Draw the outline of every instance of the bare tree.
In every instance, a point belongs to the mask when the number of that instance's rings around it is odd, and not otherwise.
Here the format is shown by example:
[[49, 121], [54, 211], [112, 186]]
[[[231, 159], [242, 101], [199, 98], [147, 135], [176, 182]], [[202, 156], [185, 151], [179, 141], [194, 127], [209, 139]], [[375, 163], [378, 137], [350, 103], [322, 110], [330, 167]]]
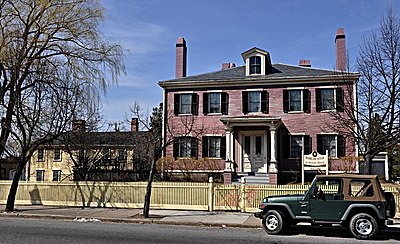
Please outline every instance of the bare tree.
[[[147, 141], [141, 144], [141, 148], [148, 150], [147, 158], [150, 164], [149, 174], [144, 203], [143, 214], [145, 218], [149, 218], [150, 204], [152, 185], [153, 179], [155, 175], [155, 165], [157, 160], [161, 155], [163, 149], [161, 133], [162, 133], [162, 104], [157, 108], [153, 108], [153, 113], [150, 117], [148, 111], [142, 109], [138, 102], [136, 100], [133, 105], [130, 109], [132, 114], [138, 119], [138, 121], [145, 131], [146, 130], [151, 132], [149, 137]], [[142, 154], [140, 148], [136, 152], [138, 154]], [[143, 160], [140, 161], [143, 162]]]
[[105, 41], [101, 35], [98, 27], [103, 18], [103, 10], [98, 1], [94, 0], [62, 0], [58, 1], [14, 0], [0, 0], [0, 112], [1, 116], [0, 155], [4, 157], [12, 155], [19, 157], [19, 163], [10, 190], [5, 211], [13, 211], [14, 203], [19, 179], [25, 166], [38, 146], [50, 142], [70, 129], [70, 123], [74, 118], [85, 116], [89, 111], [98, 109], [99, 93], [105, 91], [109, 84], [115, 82], [121, 71], [124, 71], [122, 49], [119, 45]]
[[[400, 115], [400, 22], [399, 18], [395, 16], [391, 9], [389, 9], [387, 15], [383, 17], [377, 30], [373, 30], [370, 36], [364, 38], [360, 47], [360, 51], [357, 61], [357, 69], [360, 73], [360, 77], [356, 88], [352, 83], [345, 82], [351, 80], [350, 73], [342, 74], [343, 84], [346, 84], [348, 92], [344, 97], [345, 99], [343, 109], [344, 113], [331, 113], [336, 119], [338, 127], [349, 134], [355, 141], [358, 145], [359, 151], [365, 162], [365, 173], [368, 174], [372, 173], [372, 159], [380, 152], [389, 150], [399, 143], [400, 137], [399, 131]], [[358, 104], [354, 104], [356, 95]]]
[[[143, 144], [146, 147], [151, 148], [149, 157], [148, 158], [151, 162], [150, 169], [146, 191], [144, 205], [143, 214], [145, 218], [149, 218], [150, 203], [152, 187], [152, 183], [156, 173], [156, 166], [157, 160], [161, 158], [163, 149], [164, 150], [174, 142], [175, 137], [190, 137], [194, 138], [198, 141], [200, 141], [202, 135], [213, 132], [214, 128], [209, 128], [199, 121], [197, 116], [190, 115], [176, 117], [172, 112], [169, 114], [167, 119], [168, 123], [165, 127], [166, 138], [162, 138], [162, 133], [163, 109], [162, 104], [157, 108], [153, 108], [152, 115], [147, 111], [142, 109], [136, 101], [130, 109], [134, 117], [137, 117], [139, 122], [144, 130], [149, 130], [151, 135], [148, 139], [147, 143]], [[191, 170], [200, 169], [203, 165], [208, 165], [208, 169], [214, 170], [219, 168], [218, 162], [214, 160], [204, 160], [187, 159], [183, 160], [173, 160], [172, 163], [167, 165], [168, 169], [172, 169], [171, 167], [179, 168], [181, 170], [186, 174]], [[171, 162], [167, 159], [160, 161]]]

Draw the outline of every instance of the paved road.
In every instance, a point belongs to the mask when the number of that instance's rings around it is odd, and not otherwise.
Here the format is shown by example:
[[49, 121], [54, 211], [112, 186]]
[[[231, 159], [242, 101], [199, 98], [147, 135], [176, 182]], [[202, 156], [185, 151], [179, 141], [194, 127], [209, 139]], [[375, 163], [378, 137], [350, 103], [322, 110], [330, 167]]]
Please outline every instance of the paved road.
[[[2, 218], [0, 224], [0, 244], [13, 243], [38, 243], [42, 244], [53, 243], [94, 243], [98, 244], [105, 243], [188, 243], [192, 244], [203, 243], [216, 243], [220, 244], [229, 243], [317, 243], [368, 243], [368, 241], [362, 241], [356, 240], [346, 231], [342, 229], [316, 229], [312, 227], [297, 227], [292, 230], [285, 236], [267, 236], [262, 229], [203, 227], [163, 225], [147, 224], [121, 224], [96, 222], [82, 223], [74, 221], [69, 221], [34, 219]], [[400, 233], [392, 233], [391, 236], [381, 236], [379, 243], [391, 243], [400, 240]]]

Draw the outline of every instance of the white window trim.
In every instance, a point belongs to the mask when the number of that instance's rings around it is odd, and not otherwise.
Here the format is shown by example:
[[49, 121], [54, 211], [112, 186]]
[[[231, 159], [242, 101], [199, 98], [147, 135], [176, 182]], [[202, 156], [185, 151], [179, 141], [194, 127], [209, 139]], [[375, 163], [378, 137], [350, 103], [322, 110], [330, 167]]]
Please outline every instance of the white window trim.
[[330, 86], [320, 86], [314, 87], [317, 89], [335, 89], [339, 87], [336, 85], [332, 85]]
[[245, 90], [249, 92], [257, 91], [261, 92], [267, 89], [256, 89], [258, 88], [252, 89], [250, 88]]
[[192, 94], [196, 92], [193, 91], [180, 91], [178, 92], [173, 93], [175, 94]]
[[56, 162], [61, 162], [62, 160], [62, 150], [60, 149], [56, 149], [60, 151], [60, 158], [58, 159], [55, 158], [55, 151], [57, 150], [53, 150], [53, 161]]
[[[196, 92], [192, 91], [185, 92], [187, 91], [183, 92], [176, 92], [176, 94], [183, 95], [193, 94]], [[190, 112], [192, 113], [179, 113], [178, 116], [188, 116], [193, 115], [193, 111]], [[192, 111], [193, 103], [193, 96], [191, 99], [191, 109]], [[179, 104], [179, 111], [181, 108], [181, 99], [180, 97]]]
[[[246, 57], [246, 76], [256, 76], [265, 75], [266, 64], [266, 59], [265, 55], [260, 54], [255, 52]], [[257, 56], [261, 57], [261, 73], [259, 74], [250, 74], [250, 58], [254, 57]]]
[[308, 135], [304, 132], [299, 132], [301, 133], [289, 133], [290, 136], [303, 136]]
[[[304, 109], [303, 104], [304, 104], [303, 99], [304, 87], [302, 88], [293, 88], [287, 89], [285, 90], [291, 91], [300, 90], [301, 94], [300, 93], [301, 102], [300, 100], [301, 105], [300, 103], [301, 107], [300, 110], [295, 111], [291, 111], [289, 110], [288, 113], [291, 114], [300, 113], [304, 113]], [[288, 103], [289, 108], [288, 109], [290, 109], [290, 94], [288, 94], [289, 98], [289, 105]]]
[[[330, 112], [335, 112], [337, 109], [337, 102], [336, 97], [337, 99], [336, 90], [337, 87], [330, 86], [328, 87], [323, 87], [319, 88], [320, 90], [327, 89], [333, 89], [333, 93], [334, 105], [334, 109], [324, 110], [322, 108], [322, 100], [321, 103], [321, 111], [319, 111], [323, 113]], [[321, 94], [321, 101], [322, 99], [322, 92]]]
[[[214, 93], [218, 93], [220, 95], [219, 98], [219, 104], [220, 110], [221, 112], [217, 113], [209, 113], [206, 115], [222, 115], [222, 93], [221, 95], [222, 91], [221, 92], [217, 92], [213, 91], [215, 92], [208, 92], [208, 94]], [[210, 96], [208, 99], [208, 105], [207, 103], [208, 108], [208, 111], [212, 111], [211, 110], [210, 104], [211, 106], [210, 100]]]

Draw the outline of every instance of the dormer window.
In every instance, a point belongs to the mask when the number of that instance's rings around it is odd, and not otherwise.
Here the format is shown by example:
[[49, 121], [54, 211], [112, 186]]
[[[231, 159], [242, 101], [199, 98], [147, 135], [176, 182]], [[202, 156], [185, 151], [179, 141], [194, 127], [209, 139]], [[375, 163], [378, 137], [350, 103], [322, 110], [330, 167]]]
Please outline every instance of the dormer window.
[[242, 54], [243, 60], [245, 61], [246, 65], [246, 76], [261, 75], [266, 75], [270, 73], [271, 71], [271, 66], [272, 68], [269, 52], [263, 50], [255, 47], [243, 53]]
[[255, 74], [261, 74], [261, 57], [259, 56], [252, 56], [254, 57], [250, 57], [250, 75]]

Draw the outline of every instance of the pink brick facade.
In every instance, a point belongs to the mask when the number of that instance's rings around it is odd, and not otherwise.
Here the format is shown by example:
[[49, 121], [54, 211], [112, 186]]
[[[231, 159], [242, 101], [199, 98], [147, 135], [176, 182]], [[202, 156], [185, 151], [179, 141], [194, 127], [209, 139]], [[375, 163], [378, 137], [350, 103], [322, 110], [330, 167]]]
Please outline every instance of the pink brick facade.
[[[224, 69], [217, 72], [196, 76], [160, 82], [160, 86], [164, 89], [164, 139], [167, 146], [163, 156], [179, 158], [175, 139], [183, 136], [196, 138], [197, 142], [195, 157], [200, 158], [204, 156], [203, 150], [210, 150], [203, 145], [206, 137], [216, 137], [221, 138], [218, 144], [224, 152], [220, 152], [221, 158], [216, 158], [220, 163], [219, 171], [223, 176], [226, 183], [231, 182], [234, 175], [240, 173], [264, 173], [270, 175], [270, 183], [285, 183], [299, 177], [301, 168], [301, 161], [299, 157], [291, 158], [286, 151], [292, 150], [287, 138], [291, 136], [298, 136], [310, 138], [310, 151], [317, 151], [320, 145], [317, 137], [322, 135], [337, 135], [336, 139], [343, 134], [335, 125], [335, 121], [330, 112], [318, 111], [317, 105], [318, 89], [339, 89], [343, 91], [343, 97], [353, 97], [349, 88], [354, 89], [353, 83], [358, 79], [358, 74], [352, 72], [346, 82], [342, 82], [342, 77], [337, 72], [289, 65], [275, 65], [269, 64], [269, 53], [259, 49], [252, 49], [243, 54], [246, 64], [242, 66]], [[291, 90], [300, 90], [309, 94], [309, 111], [284, 112], [284, 93]], [[209, 108], [204, 108], [206, 93], [226, 94], [227, 109], [224, 113], [204, 114]], [[251, 112], [247, 113], [243, 107], [249, 104], [244, 101], [246, 92], [254, 92], [267, 93], [267, 98], [259, 102], [266, 102], [267, 111]], [[189, 115], [177, 113], [177, 97], [183, 94], [194, 94], [192, 100], [196, 105]], [[247, 74], [251, 71], [246, 54], [250, 57], [261, 55], [266, 55], [262, 60], [261, 68], [266, 70], [264, 75], [256, 76], [251, 76]], [[347, 163], [340, 157], [329, 157], [329, 171], [335, 173], [349, 171], [342, 166]], [[350, 137], [344, 137], [344, 151], [342, 156], [349, 157], [357, 156], [355, 144]], [[338, 155], [339, 147], [338, 141], [334, 149]], [[351, 171], [356, 172], [358, 168], [352, 167]], [[209, 169], [204, 168], [204, 173]]]

